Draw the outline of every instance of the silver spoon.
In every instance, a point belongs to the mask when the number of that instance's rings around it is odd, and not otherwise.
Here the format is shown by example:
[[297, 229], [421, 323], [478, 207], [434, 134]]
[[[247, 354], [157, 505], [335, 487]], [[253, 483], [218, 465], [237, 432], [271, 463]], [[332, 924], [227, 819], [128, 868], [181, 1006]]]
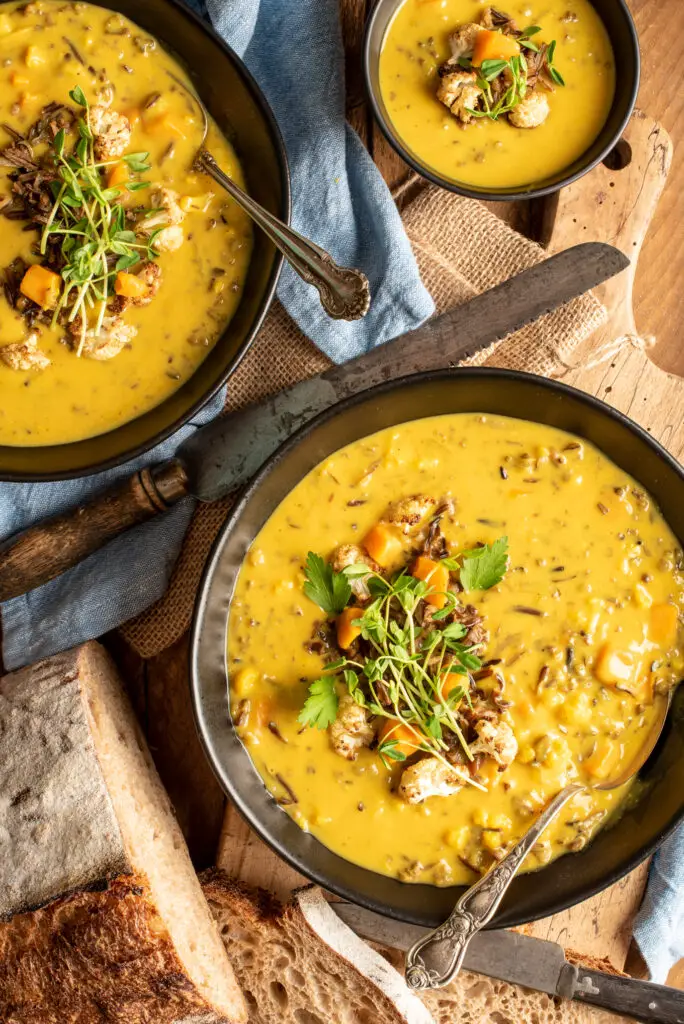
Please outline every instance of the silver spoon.
[[317, 288], [323, 308], [331, 318], [352, 321], [365, 317], [370, 305], [370, 288], [366, 275], [360, 270], [338, 266], [325, 250], [290, 227], [269, 212], [246, 193], [222, 171], [214, 157], [204, 147], [208, 131], [208, 114], [199, 97], [178, 77], [168, 72], [200, 109], [203, 125], [203, 133], [198, 151], [193, 161], [193, 168], [208, 174], [222, 187], [262, 230], [303, 280]]
[[419, 940], [408, 952], [406, 964], [406, 981], [410, 988], [417, 990], [443, 987], [451, 981], [461, 968], [469, 942], [493, 917], [519, 867], [542, 833], [572, 797], [587, 788], [606, 791], [624, 785], [638, 772], [653, 751], [664, 726], [671, 700], [671, 694], [657, 699], [658, 713], [646, 740], [636, 757], [612, 780], [591, 786], [579, 784], [568, 785], [554, 797], [529, 829], [507, 855], [466, 891], [456, 904], [448, 919], [440, 926]]

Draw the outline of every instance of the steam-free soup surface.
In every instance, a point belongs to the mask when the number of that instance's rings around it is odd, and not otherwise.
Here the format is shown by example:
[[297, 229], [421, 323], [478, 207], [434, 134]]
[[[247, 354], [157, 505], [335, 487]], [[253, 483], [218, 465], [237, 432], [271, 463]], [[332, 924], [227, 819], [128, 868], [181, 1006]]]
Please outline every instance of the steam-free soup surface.
[[513, 0], [503, 7], [521, 29], [538, 25], [541, 31], [530, 37], [534, 43], [556, 41], [554, 62], [566, 84], [546, 93], [550, 110], [547, 120], [537, 128], [514, 127], [504, 116], [500, 120], [478, 119], [464, 126], [436, 97], [439, 82], [438, 69], [450, 55], [449, 36], [461, 25], [480, 21], [485, 5], [473, 0], [405, 0], [398, 10], [386, 34], [380, 58], [379, 74], [382, 97], [392, 124], [409, 150], [432, 170], [452, 180], [481, 187], [496, 188], [530, 186], [567, 168], [589, 148], [605, 123], [613, 99], [615, 75], [614, 58], [607, 32], [589, 0], [547, 0], [543, 4]]
[[[152, 206], [161, 187], [172, 191], [186, 209], [181, 226], [183, 242], [175, 251], [161, 251], [155, 261], [161, 272], [161, 286], [148, 306], [128, 305], [122, 320], [138, 332], [113, 358], [102, 360], [76, 355], [76, 348], [65, 324], [39, 323], [38, 347], [50, 362], [46, 369], [13, 369], [0, 359], [0, 445], [41, 445], [68, 442], [108, 431], [161, 403], [190, 377], [205, 358], [239, 304], [250, 256], [251, 230], [248, 218], [208, 177], [189, 170], [203, 133], [199, 110], [172, 75], [188, 84], [186, 71], [148, 33], [120, 15], [88, 4], [42, 0], [27, 4], [1, 6], [0, 17], [0, 120], [22, 135], [39, 120], [47, 103], [64, 104], [81, 114], [69, 93], [79, 86], [92, 107], [99, 103], [129, 119], [132, 134], [125, 153], [148, 153], [149, 171], [131, 174], [132, 180], [150, 182], [150, 188], [124, 194], [124, 207]], [[0, 218], [0, 264], [4, 269], [19, 256], [29, 265], [40, 260], [35, 250], [40, 234], [25, 230], [26, 221]], [[0, 295], [0, 346], [23, 343], [29, 332], [27, 321]], [[223, 169], [238, 183], [245, 186], [237, 155], [213, 122], [206, 143]], [[0, 200], [11, 195], [10, 167], [0, 168]], [[14, 139], [0, 127], [0, 148]], [[70, 151], [78, 136], [68, 131], [65, 148]], [[47, 149], [44, 144], [35, 149], [40, 156]]]
[[[680, 547], [654, 503], [641, 487], [593, 446], [562, 431], [524, 421], [468, 414], [423, 419], [377, 433], [336, 452], [310, 473], [282, 502], [255, 539], [241, 570], [231, 608], [229, 626], [230, 702], [239, 732], [267, 788], [297, 823], [333, 850], [357, 864], [410, 881], [450, 884], [471, 882], [519, 838], [542, 807], [567, 783], [606, 781], [637, 754], [654, 718], [654, 701], [680, 678], [683, 662], [681, 617], [684, 595]], [[476, 546], [508, 539], [508, 567], [500, 584], [465, 592], [452, 571], [450, 584], [457, 618], [482, 622], [489, 636], [476, 651], [482, 668], [473, 675], [469, 700], [492, 709], [490, 718], [515, 739], [505, 765], [488, 755], [471, 763], [459, 752], [468, 778], [452, 796], [433, 795], [414, 803], [402, 780], [409, 764], [426, 754], [410, 747], [405, 761], [382, 756], [381, 718], [348, 760], [332, 728], [306, 727], [301, 716], [311, 682], [324, 676], [332, 656], [361, 660], [357, 648], [333, 650], [323, 642], [328, 616], [304, 593], [306, 553], [313, 552], [335, 565], [340, 544], [378, 552], [377, 525], [389, 522], [391, 503], [415, 495], [433, 496], [437, 504], [442, 548], [457, 566]], [[585, 792], [576, 796], [535, 847], [527, 868], [541, 867], [560, 854], [581, 850], [626, 802], [630, 786], [610, 792]], [[409, 575], [416, 575], [416, 556], [425, 534], [399, 534]], [[342, 709], [343, 676], [335, 684]], [[427, 623], [425, 606], [414, 619]]]

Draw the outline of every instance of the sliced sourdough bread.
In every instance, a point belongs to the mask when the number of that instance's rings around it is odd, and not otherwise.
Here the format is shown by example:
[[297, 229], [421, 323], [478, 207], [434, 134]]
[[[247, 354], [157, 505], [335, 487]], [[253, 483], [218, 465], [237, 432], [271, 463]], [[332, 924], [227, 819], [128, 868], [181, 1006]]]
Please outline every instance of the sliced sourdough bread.
[[7, 1024], [88, 1024], [105, 1020], [117, 1024], [224, 1024], [246, 1020], [246, 1010], [226, 953], [196, 877], [180, 829], [111, 660], [97, 643], [91, 643], [0, 679], [0, 967], [0, 1020]]
[[[413, 996], [403, 982], [404, 955], [394, 950], [373, 950], [353, 933], [331, 910], [319, 889], [312, 887], [295, 892], [290, 903], [284, 906], [270, 894], [233, 881], [221, 871], [212, 870], [199, 876], [249, 1007], [249, 1024], [400, 1024], [429, 1021], [435, 1024], [634, 1024], [623, 1018], [464, 971], [446, 988]], [[609, 963], [592, 961], [586, 965], [610, 971]]]

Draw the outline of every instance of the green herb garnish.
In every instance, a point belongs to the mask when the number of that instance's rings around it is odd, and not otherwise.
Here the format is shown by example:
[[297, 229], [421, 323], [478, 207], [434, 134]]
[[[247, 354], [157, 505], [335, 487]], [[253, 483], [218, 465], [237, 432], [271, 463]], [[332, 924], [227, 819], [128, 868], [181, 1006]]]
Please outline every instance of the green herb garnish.
[[334, 675], [320, 677], [309, 685], [309, 695], [298, 717], [298, 722], [303, 725], [324, 729], [328, 728], [336, 718], [338, 707], [338, 699], [336, 691], [336, 683]]
[[443, 564], [451, 571], [460, 571], [460, 581], [465, 591], [469, 591], [490, 589], [502, 580], [507, 568], [508, 560], [508, 538], [504, 536], [497, 539], [491, 546], [486, 544], [479, 547], [461, 552], [458, 556], [442, 559]]
[[[51, 185], [54, 202], [41, 236], [40, 253], [45, 255], [49, 246], [59, 239], [59, 254], [63, 263], [60, 272], [65, 284], [51, 321], [54, 327], [61, 312], [68, 309], [67, 323], [73, 323], [80, 315], [80, 341], [76, 355], [81, 356], [85, 339], [89, 311], [99, 306], [94, 331], [96, 338], [101, 330], [109, 298], [113, 295], [113, 279], [118, 271], [130, 269], [143, 259], [153, 259], [158, 255], [152, 246], [154, 235], [142, 244], [133, 231], [126, 230], [124, 209], [117, 201], [124, 191], [133, 192], [149, 186], [149, 182], [134, 181], [114, 188], [103, 187], [103, 170], [120, 160], [96, 161], [94, 151], [94, 137], [90, 122], [90, 107], [83, 91], [78, 85], [69, 96], [84, 111], [77, 123], [79, 137], [70, 154], [66, 154], [66, 132], [61, 128], [52, 144], [53, 156], [59, 178]], [[132, 171], [141, 173], [150, 169], [145, 152], [122, 156]]]
[[309, 551], [306, 562], [305, 571], [307, 580], [303, 588], [305, 595], [330, 616], [338, 615], [343, 611], [350, 599], [352, 593], [350, 584], [346, 573], [335, 573], [331, 566], [315, 553]]

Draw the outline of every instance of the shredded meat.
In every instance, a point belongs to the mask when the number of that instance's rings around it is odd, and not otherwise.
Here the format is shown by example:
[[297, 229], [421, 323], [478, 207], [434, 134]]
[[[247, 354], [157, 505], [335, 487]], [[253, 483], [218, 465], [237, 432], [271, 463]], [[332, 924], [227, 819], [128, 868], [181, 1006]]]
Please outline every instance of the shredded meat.
[[333, 750], [342, 757], [348, 760], [355, 760], [358, 755], [359, 750], [370, 745], [375, 737], [375, 733], [369, 719], [369, 714], [365, 707], [358, 705], [350, 694], [346, 693], [340, 699], [337, 715], [335, 720], [330, 727], [330, 740]]
[[24, 342], [7, 345], [0, 348], [0, 359], [11, 369], [20, 371], [37, 370], [44, 370], [50, 365], [51, 361], [38, 347], [38, 340], [39, 336], [37, 332], [31, 332]]
[[480, 645], [486, 645], [489, 641], [489, 633], [484, 624], [484, 619], [473, 605], [468, 605], [464, 606], [457, 606], [452, 614], [453, 621], [459, 622], [467, 628], [467, 632], [464, 637], [462, 642], [467, 645], [479, 646]]
[[407, 803], [414, 804], [419, 803], [432, 796], [449, 796], [454, 794], [462, 788], [467, 779], [467, 773], [465, 769], [460, 767], [449, 767], [436, 757], [432, 756], [423, 759], [408, 767], [403, 771], [397, 792]]

